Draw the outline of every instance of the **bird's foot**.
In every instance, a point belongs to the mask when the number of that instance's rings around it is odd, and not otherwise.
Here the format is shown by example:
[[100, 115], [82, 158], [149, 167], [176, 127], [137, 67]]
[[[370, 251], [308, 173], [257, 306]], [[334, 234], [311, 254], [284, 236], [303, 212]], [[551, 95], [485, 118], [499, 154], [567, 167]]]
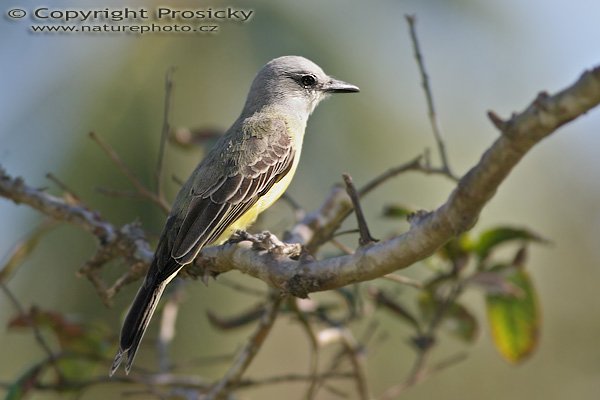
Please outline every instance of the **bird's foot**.
[[230, 238], [229, 242], [236, 243], [243, 241], [248, 241], [252, 243], [252, 247], [257, 250], [263, 250], [275, 255], [282, 256], [286, 256], [290, 258], [299, 258], [302, 252], [302, 245], [295, 243], [287, 243], [283, 242], [270, 232], [266, 231], [256, 234], [251, 234], [245, 231], [236, 231]]
[[249, 241], [254, 242], [254, 236], [248, 232], [243, 230], [236, 230], [230, 237], [227, 241], [227, 243], [233, 243], [231, 244], [238, 243], [244, 241]]

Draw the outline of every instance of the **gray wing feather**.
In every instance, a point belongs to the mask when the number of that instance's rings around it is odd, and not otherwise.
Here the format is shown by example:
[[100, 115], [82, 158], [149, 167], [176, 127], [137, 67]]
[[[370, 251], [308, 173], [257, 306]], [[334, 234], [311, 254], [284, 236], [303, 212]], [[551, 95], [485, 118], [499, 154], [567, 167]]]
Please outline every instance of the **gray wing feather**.
[[271, 138], [261, 137], [251, 137], [246, 139], [257, 143], [251, 143], [263, 151], [253, 154], [253, 162], [248, 162], [248, 154], [238, 156], [237, 161], [245, 162], [245, 165], [239, 165], [235, 172], [224, 178], [217, 179], [215, 183], [204, 190], [200, 193], [196, 193], [190, 202], [185, 216], [181, 222], [179, 230], [173, 241], [170, 251], [171, 257], [175, 258], [179, 264], [186, 264], [193, 260], [202, 247], [214, 241], [236, 220], [252, 207], [257, 201], [264, 194], [290, 170], [294, 157], [294, 149], [284, 121], [278, 120], [273, 120], [270, 126], [270, 131]]

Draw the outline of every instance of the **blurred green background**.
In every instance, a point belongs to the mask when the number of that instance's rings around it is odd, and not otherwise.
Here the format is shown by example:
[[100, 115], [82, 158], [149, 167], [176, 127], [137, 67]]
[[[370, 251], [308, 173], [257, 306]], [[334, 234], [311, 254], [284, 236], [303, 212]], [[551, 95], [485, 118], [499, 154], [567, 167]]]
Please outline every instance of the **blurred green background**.
[[[165, 70], [176, 65], [171, 121], [175, 127], [216, 127], [224, 130], [237, 117], [254, 73], [268, 60], [286, 54], [303, 55], [318, 63], [330, 74], [361, 87], [360, 95], [337, 96], [319, 107], [309, 122], [303, 158], [289, 193], [309, 211], [318, 206], [332, 184], [348, 171], [359, 185], [389, 167], [411, 159], [433, 144], [404, 14], [418, 14], [418, 30], [452, 166], [461, 175], [474, 164], [498, 134], [484, 114], [491, 109], [504, 116], [523, 109], [541, 89], [552, 93], [572, 83], [582, 71], [600, 63], [600, 3], [588, 0], [485, 1], [480, 0], [376, 1], [194, 1], [125, 1], [52, 1], [51, 8], [153, 7], [160, 4], [183, 8], [235, 6], [256, 11], [248, 23], [223, 22], [216, 35], [172, 34], [33, 34], [27, 30], [32, 21], [0, 19], [1, 88], [0, 163], [10, 174], [23, 176], [30, 185], [54, 187], [44, 176], [51, 171], [71, 186], [87, 203], [116, 225], [139, 219], [150, 234], [159, 234], [164, 216], [152, 205], [134, 200], [108, 198], [97, 193], [96, 187], [129, 189], [129, 185], [86, 134], [93, 130], [112, 145], [140, 177], [151, 185], [161, 129]], [[484, 326], [482, 337], [470, 350], [469, 358], [406, 393], [406, 399], [530, 399], [595, 399], [600, 391], [600, 330], [598, 285], [600, 281], [600, 159], [600, 112], [595, 110], [538, 145], [517, 167], [482, 214], [475, 231], [499, 224], [526, 226], [552, 240], [553, 245], [534, 248], [528, 265], [539, 291], [543, 315], [541, 344], [534, 357], [519, 367], [509, 366], [496, 355], [485, 328], [483, 303], [476, 291], [465, 298]], [[62, 224], [51, 232], [8, 284], [24, 305], [35, 304], [62, 311], [76, 318], [101, 322], [116, 332], [137, 285], [131, 285], [119, 294], [112, 309], [104, 308], [89, 282], [74, 275], [95, 247], [94, 239], [77, 228]], [[174, 361], [234, 352], [251, 330], [222, 335], [209, 327], [204, 314], [207, 308], [226, 316], [244, 308], [249, 299], [221, 285], [189, 282], [180, 314], [178, 333], [171, 350]], [[443, 203], [453, 186], [442, 178], [407, 175], [390, 182], [363, 202], [374, 236], [382, 238], [407, 227], [381, 218], [382, 206], [394, 201], [429, 210]], [[308, 370], [308, 343], [299, 328], [282, 318], [249, 373], [253, 377]], [[409, 329], [380, 313], [388, 337], [367, 360], [372, 393], [377, 394], [404, 377], [414, 356], [407, 344]], [[11, 381], [42, 355], [32, 336], [0, 329], [0, 381]], [[0, 200], [0, 255], [4, 254], [42, 219], [37, 212]], [[186, 176], [202, 156], [202, 150], [188, 151], [170, 147], [166, 152], [167, 175]], [[245, 392], [241, 398], [299, 398], [303, 385], [279, 385]], [[257, 226], [280, 233], [293, 220], [288, 208], [278, 203]], [[151, 339], [146, 340], [136, 362], [154, 369], [156, 360]], [[105, 384], [86, 392], [83, 399], [102, 399], [123, 389]], [[185, 371], [215, 377], [223, 373], [226, 364], [210, 364]], [[0, 297], [0, 320], [3, 325], [15, 312], [4, 296]], [[448, 338], [434, 358], [463, 349], [463, 345]], [[107, 276], [118, 276], [125, 266], [115, 262], [106, 271]], [[50, 3], [22, 1], [19, 7], [28, 10]], [[423, 277], [422, 265], [404, 271], [414, 277]], [[60, 398], [49, 394], [35, 394], [34, 399]], [[167, 179], [170, 199], [177, 186]], [[321, 391], [322, 399], [336, 398]]]

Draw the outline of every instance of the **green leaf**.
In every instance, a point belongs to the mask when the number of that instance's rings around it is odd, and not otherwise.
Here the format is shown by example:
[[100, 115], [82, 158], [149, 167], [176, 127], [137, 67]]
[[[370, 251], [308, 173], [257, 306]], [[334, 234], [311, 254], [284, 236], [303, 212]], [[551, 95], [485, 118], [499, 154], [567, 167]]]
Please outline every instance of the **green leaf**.
[[473, 245], [473, 249], [480, 259], [484, 259], [488, 257], [492, 250], [499, 245], [509, 241], [530, 241], [542, 243], [548, 243], [548, 240], [547, 240], [535, 233], [526, 229], [509, 227], [498, 227], [486, 231], [481, 234], [478, 239]]
[[509, 282], [521, 291], [521, 295], [497, 294], [487, 294], [486, 299], [487, 313], [494, 345], [504, 359], [509, 362], [515, 364], [520, 363], [530, 356], [537, 346], [539, 340], [540, 314], [536, 292], [528, 274], [524, 269], [503, 265], [499, 265], [492, 268], [492, 272], [502, 273]]
[[[453, 302], [444, 312], [444, 316], [440, 326], [447, 332], [455, 337], [468, 343], [472, 343], [477, 339], [479, 332], [479, 326], [477, 320], [467, 308], [458, 302]], [[431, 320], [434, 316], [438, 307], [443, 306], [428, 292], [424, 292], [419, 298], [419, 305], [423, 315], [426, 320]]]
[[398, 204], [391, 204], [385, 206], [383, 210], [383, 217], [405, 219], [415, 211], [408, 207]]

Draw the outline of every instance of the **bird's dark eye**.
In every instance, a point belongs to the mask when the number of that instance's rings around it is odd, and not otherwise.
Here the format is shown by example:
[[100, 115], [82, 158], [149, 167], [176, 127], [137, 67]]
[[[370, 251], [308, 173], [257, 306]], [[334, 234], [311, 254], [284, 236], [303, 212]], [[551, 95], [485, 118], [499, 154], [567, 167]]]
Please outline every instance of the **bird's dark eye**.
[[305, 75], [301, 77], [301, 82], [305, 89], [313, 86], [315, 85], [317, 81], [314, 75]]

